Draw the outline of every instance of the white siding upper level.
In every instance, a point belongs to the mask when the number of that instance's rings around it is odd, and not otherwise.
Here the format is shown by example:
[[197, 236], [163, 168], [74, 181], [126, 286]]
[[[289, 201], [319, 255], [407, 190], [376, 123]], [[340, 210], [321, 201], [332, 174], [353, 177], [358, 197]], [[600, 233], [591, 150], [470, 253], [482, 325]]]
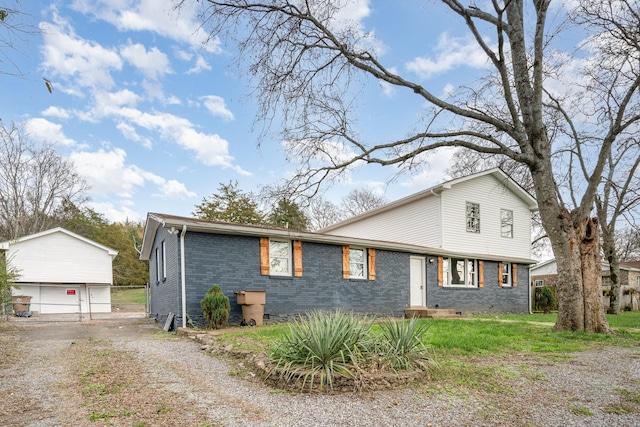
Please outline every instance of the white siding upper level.
[[[444, 213], [442, 225], [443, 237], [443, 249], [464, 253], [485, 254], [492, 256], [498, 256], [502, 255], [520, 258], [530, 258], [531, 226], [531, 212], [527, 204], [492, 175], [484, 175], [472, 180], [467, 180], [456, 184], [441, 193], [442, 209]], [[467, 231], [467, 203], [479, 204], [480, 232], [476, 233]], [[501, 210], [507, 210], [513, 212], [513, 237], [501, 237]]]
[[438, 248], [442, 245], [440, 225], [440, 205], [438, 195], [418, 199], [389, 210], [384, 210], [356, 222], [346, 224], [330, 231], [330, 234], [406, 243]]
[[79, 283], [112, 284], [113, 280], [112, 271], [112, 260], [118, 252], [64, 230], [56, 229], [4, 243], [3, 247], [8, 249], [7, 256], [11, 265], [19, 271], [18, 283]]
[[[352, 237], [377, 239], [425, 246], [477, 257], [487, 256], [493, 259], [530, 259], [531, 225], [531, 212], [537, 208], [535, 200], [503, 172], [497, 168], [466, 177], [455, 179], [391, 203], [382, 207], [320, 230], [319, 232]], [[467, 232], [467, 202], [480, 205], [480, 233]], [[503, 237], [501, 231], [501, 210], [511, 211], [513, 228], [512, 237]]]

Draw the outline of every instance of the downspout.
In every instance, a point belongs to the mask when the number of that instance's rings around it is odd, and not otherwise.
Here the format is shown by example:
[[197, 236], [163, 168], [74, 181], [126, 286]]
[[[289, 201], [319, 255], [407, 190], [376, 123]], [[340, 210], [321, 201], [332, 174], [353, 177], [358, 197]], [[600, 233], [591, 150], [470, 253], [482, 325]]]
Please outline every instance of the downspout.
[[531, 264], [529, 264], [528, 275], [528, 293], [529, 305], [528, 303], [529, 309], [529, 314], [533, 314], [532, 305], [533, 307], [532, 292], [532, 287], [533, 285], [531, 281], [531, 276], [530, 272]]
[[180, 261], [181, 271], [181, 281], [182, 321], [182, 327], [185, 328], [187, 327], [187, 320], [186, 287], [185, 259], [185, 252], [184, 247], [185, 235], [187, 230], [187, 226], [183, 225], [182, 231], [180, 237], [180, 249], [181, 257]]

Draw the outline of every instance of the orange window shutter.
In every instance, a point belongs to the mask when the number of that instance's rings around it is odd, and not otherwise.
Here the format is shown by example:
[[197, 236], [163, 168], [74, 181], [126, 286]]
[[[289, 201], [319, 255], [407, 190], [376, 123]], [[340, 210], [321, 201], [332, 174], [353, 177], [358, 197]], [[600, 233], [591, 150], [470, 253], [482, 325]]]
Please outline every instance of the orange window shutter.
[[260, 271], [261, 275], [270, 275], [269, 252], [269, 238], [260, 238]]
[[501, 287], [503, 283], [502, 284], [503, 276], [502, 278], [503, 272], [503, 267], [502, 262], [499, 262], [498, 265], [498, 286], [500, 286]]
[[480, 260], [479, 262], [478, 260], [478, 286], [481, 288], [485, 287], [484, 286], [484, 261]]
[[343, 278], [345, 279], [349, 279], [350, 277], [350, 271], [349, 246], [346, 245], [342, 247], [343, 263], [342, 270], [343, 268]]
[[368, 252], [368, 276], [369, 280], [376, 280], [376, 254], [375, 249], [369, 247]]
[[444, 284], [443, 269], [443, 257], [439, 256], [437, 260], [438, 263], [437, 268], [437, 278], [438, 286], [443, 286]]
[[302, 242], [298, 240], [293, 240], [294, 258], [294, 276], [298, 277], [302, 277], [303, 273], [302, 260]]
[[517, 287], [517, 264], [512, 264], [512, 285], [513, 287]]

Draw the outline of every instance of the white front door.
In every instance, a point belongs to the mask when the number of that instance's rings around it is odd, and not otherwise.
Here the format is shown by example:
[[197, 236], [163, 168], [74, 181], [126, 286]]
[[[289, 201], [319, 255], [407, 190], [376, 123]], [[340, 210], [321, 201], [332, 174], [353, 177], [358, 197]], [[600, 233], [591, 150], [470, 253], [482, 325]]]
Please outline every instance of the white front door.
[[425, 257], [410, 256], [410, 306], [426, 306], [425, 265]]

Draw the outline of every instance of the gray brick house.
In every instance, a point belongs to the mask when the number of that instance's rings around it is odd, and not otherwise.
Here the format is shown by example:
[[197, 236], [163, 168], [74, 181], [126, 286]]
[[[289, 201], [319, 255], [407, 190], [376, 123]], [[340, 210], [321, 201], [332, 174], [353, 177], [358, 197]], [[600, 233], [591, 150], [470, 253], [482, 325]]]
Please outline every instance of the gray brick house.
[[[432, 246], [405, 238], [394, 239], [392, 235], [366, 238], [369, 226], [384, 227], [385, 221], [366, 213], [366, 218], [376, 220], [353, 233], [344, 233], [337, 227], [334, 231], [308, 232], [216, 222], [156, 213], [148, 213], [140, 259], [149, 261], [150, 277], [150, 314], [162, 323], [170, 312], [175, 314], [178, 327], [187, 325], [187, 316], [197, 323], [202, 321], [200, 302], [208, 289], [216, 283], [231, 301], [230, 323], [240, 323], [242, 307], [236, 303], [236, 291], [257, 290], [266, 291], [265, 321], [281, 321], [314, 309], [331, 310], [338, 309], [358, 313], [400, 316], [412, 308], [444, 308], [464, 313], [479, 312], [529, 312], [529, 265], [536, 263], [529, 257], [529, 233], [523, 243], [513, 244], [514, 237], [524, 238], [523, 228], [530, 231], [530, 208], [536, 204], [509, 183], [499, 182], [507, 175], [493, 172], [489, 175], [478, 175], [489, 202], [475, 202], [470, 210], [466, 195], [458, 192], [469, 184], [468, 180], [455, 180], [410, 197], [406, 204], [395, 202], [392, 207], [399, 213], [405, 209], [425, 208], [429, 212], [436, 212], [442, 208], [430, 206], [432, 202], [453, 204], [462, 214], [432, 215], [430, 220], [439, 222], [442, 230], [451, 218], [462, 219], [463, 234], [476, 239], [484, 231], [483, 246], [460, 242], [459, 249], [446, 245]], [[510, 209], [507, 222], [499, 206]], [[404, 219], [404, 226], [413, 227], [411, 221]], [[491, 242], [495, 237], [502, 245]]]

